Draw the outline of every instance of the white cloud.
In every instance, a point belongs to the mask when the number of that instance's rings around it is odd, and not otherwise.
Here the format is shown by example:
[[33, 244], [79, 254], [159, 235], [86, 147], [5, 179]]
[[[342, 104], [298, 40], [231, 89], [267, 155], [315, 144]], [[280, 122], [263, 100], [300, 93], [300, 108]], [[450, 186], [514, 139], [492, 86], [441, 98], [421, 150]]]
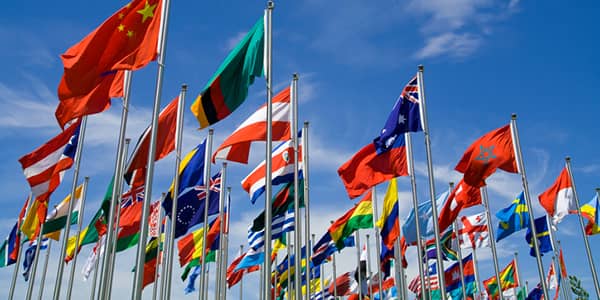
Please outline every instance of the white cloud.
[[474, 34], [468, 33], [457, 34], [452, 32], [448, 32], [433, 36], [426, 39], [424, 47], [415, 54], [416, 59], [424, 59], [432, 57], [444, 56], [448, 56], [456, 58], [461, 58], [469, 56], [479, 48], [482, 42], [481, 37]]
[[247, 31], [242, 31], [240, 32], [226, 40], [225, 47], [224, 47], [227, 52], [229, 52], [233, 50], [245, 36], [247, 33]]
[[493, 4], [493, 0], [441, 0], [421, 1], [413, 0], [407, 5], [407, 10], [413, 11], [430, 16], [429, 22], [423, 27], [424, 31], [442, 31], [453, 30], [461, 28], [470, 22], [474, 21], [481, 12], [481, 10], [489, 7]]

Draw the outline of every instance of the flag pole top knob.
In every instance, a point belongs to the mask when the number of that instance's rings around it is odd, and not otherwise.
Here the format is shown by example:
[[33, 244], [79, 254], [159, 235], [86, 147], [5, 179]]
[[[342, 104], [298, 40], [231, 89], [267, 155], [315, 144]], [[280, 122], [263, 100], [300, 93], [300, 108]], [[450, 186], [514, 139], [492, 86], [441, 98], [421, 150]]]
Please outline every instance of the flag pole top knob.
[[129, 144], [131, 142], [131, 138], [126, 138], [125, 141], [125, 143]]
[[85, 181], [89, 181], [90, 179], [90, 177], [89, 176], [85, 176], [84, 179]]
[[518, 256], [518, 252], [514, 252], [514, 256]]
[[516, 113], [512, 113], [511, 115], [511, 119], [514, 120], [518, 119], [517, 118], [517, 114]]
[[418, 71], [423, 72], [424, 71], [424, 67], [421, 63], [419, 66], [418, 64]]
[[304, 121], [304, 126], [308, 127], [309, 123], [308, 121]]
[[267, 8], [269, 9], [273, 9], [275, 5], [274, 6], [274, 1], [268, 1], [267, 4]]
[[293, 73], [293, 80], [298, 80], [299, 78], [299, 77], [298, 73]]
[[595, 192], [600, 193], [600, 187], [598, 187], [594, 189], [597, 191]]
[[209, 128], [208, 133], [209, 131], [209, 135], [213, 135], [214, 133], [214, 129], [213, 128]]
[[570, 156], [566, 156], [565, 159], [566, 162], [570, 162], [571, 161], [571, 157]]
[[181, 85], [181, 87], [182, 91], [186, 91], [188, 86], [187, 87], [187, 83], [186, 85], [185, 83]]

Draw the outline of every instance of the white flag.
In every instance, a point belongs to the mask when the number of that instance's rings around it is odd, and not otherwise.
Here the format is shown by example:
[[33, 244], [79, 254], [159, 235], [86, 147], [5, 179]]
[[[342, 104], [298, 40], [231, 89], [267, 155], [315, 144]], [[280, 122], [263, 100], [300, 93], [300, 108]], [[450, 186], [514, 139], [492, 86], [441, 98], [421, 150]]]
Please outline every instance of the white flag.
[[92, 271], [94, 270], [97, 259], [98, 260], [99, 256], [102, 256], [104, 252], [105, 240], [106, 235], [103, 235], [99, 240], [88, 258], [82, 270], [83, 278], [84, 281], [87, 281]]
[[468, 216], [463, 216], [460, 221], [458, 225], [458, 231], [461, 248], [476, 248], [489, 247], [490, 243], [489, 238], [489, 233], [487, 223], [487, 219], [485, 213], [481, 213], [476, 215]]

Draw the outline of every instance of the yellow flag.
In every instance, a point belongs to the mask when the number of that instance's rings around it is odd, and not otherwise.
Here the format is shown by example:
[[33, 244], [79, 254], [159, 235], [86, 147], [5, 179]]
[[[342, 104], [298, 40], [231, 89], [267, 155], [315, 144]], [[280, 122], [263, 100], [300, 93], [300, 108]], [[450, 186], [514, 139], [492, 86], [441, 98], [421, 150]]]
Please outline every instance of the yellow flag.
[[387, 218], [392, 214], [394, 207], [398, 200], [398, 194], [396, 178], [392, 178], [389, 182], [388, 188], [384, 198], [382, 215], [381, 213], [379, 219], [376, 223], [376, 227], [382, 228]]

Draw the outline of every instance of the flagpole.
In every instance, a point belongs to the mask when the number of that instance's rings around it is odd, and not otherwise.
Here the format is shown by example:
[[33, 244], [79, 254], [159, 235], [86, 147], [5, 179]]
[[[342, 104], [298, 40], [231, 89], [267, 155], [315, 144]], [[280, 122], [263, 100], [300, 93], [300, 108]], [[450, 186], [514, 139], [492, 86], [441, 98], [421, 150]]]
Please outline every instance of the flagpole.
[[359, 230], [355, 231], [355, 235], [357, 251], [358, 271], [358, 277], [357, 275], [358, 281], [359, 299], [363, 299], [362, 282], [362, 270], [360, 256], [361, 256], [360, 241]]
[[[240, 287], [239, 292], [239, 300], [243, 300], [243, 277], [244, 279], [243, 273], [240, 279], [239, 286]], [[240, 245], [240, 256], [244, 253], [243, 250], [243, 245]]]
[[49, 257], [51, 249], [52, 242], [49, 239], [49, 241], [46, 253], [45, 258], [44, 266], [42, 271], [42, 275], [40, 283], [39, 293], [38, 296], [38, 300], [42, 300], [44, 290], [44, 286], [45, 282], [46, 274], [48, 266]]
[[[271, 198], [272, 196], [272, 117], [272, 28], [272, 12], [274, 8], [274, 2], [269, 0], [265, 12], [266, 16], [265, 45], [265, 51], [266, 65], [265, 71], [267, 102], [267, 107], [266, 114], [267, 120], [265, 160], [265, 207], [264, 254], [264, 265], [263, 292], [265, 296], [264, 300], [271, 300], [270, 293], [270, 281], [271, 261], [269, 255], [271, 252], [271, 240], [272, 234], [271, 230], [272, 216]], [[299, 294], [297, 291], [296, 300], [301, 299], [301, 289]], [[298, 215], [295, 215], [295, 220], [299, 220]], [[299, 242], [301, 236], [297, 235]], [[296, 226], [295, 231], [300, 229]], [[299, 290], [297, 285], [296, 290]]]
[[[17, 234], [18, 239], [17, 247], [18, 245], [17, 256], [15, 266], [13, 269], [13, 273], [10, 286], [8, 299], [13, 300], [16, 283], [20, 267], [20, 260], [21, 262], [23, 244], [22, 239], [23, 235], [21, 231], [17, 227]], [[29, 196], [26, 201], [26, 213], [32, 205], [32, 192], [30, 192]], [[22, 221], [19, 215], [18, 223], [19, 227]]]
[[31, 267], [29, 274], [29, 282], [27, 291], [25, 300], [26, 299], [32, 299], [32, 296], [36, 273], [38, 260], [42, 241], [42, 234], [44, 226], [44, 223], [42, 223], [39, 229], [39, 232], [37, 237], [37, 241], [34, 260]]
[[481, 295], [482, 291], [480, 284], [480, 278], [478, 268], [478, 262], [476, 252], [476, 248], [474, 247], [473, 246], [472, 251], [474, 266], [474, 272], [476, 283], [477, 294], [480, 295]]
[[209, 279], [210, 272], [207, 264], [206, 266], [205, 278], [204, 286], [203, 297], [198, 297], [201, 299], [208, 299], [208, 291]]
[[[85, 206], [86, 195], [90, 177], [84, 177], [84, 181], [81, 193], [81, 201], [80, 208], [78, 214], [78, 229], [75, 241], [76, 249], [79, 244], [80, 235], [82, 228], [83, 219]], [[71, 300], [72, 289], [77, 260], [78, 254], [75, 250], [73, 259], [71, 263], [72, 264], [69, 275], [69, 279], [67, 289], [67, 295], [66, 299]], [[65, 235], [64, 239], [68, 239], [68, 236]]]
[[[549, 235], [551, 243], [553, 256], [552, 257], [552, 263], [555, 263], [556, 266], [560, 266], [559, 262], [558, 261], [558, 252], [556, 244], [554, 227], [551, 224], [551, 220], [550, 216], [546, 213], [546, 225], [548, 228]], [[564, 286], [559, 283], [559, 289], [563, 292], [563, 296], [566, 300], [568, 298], [567, 297], [564, 290]], [[559, 293], [559, 290], [557, 289], [556, 293]]]
[[[294, 225], [294, 261], [295, 271], [301, 264], [301, 233], [302, 231], [300, 215], [299, 184], [299, 165], [298, 124], [298, 83], [299, 77], [297, 73], [294, 72], [291, 87], [291, 106], [292, 110], [291, 115], [291, 137], [294, 154]], [[294, 277], [295, 287], [301, 287], [301, 275], [295, 275]], [[302, 299], [301, 289], [295, 288], [295, 299]], [[306, 170], [303, 170], [303, 176], [305, 176]], [[288, 279], [290, 276], [290, 270], [288, 270]], [[307, 149], [303, 149], [303, 157], [306, 150]], [[289, 261], [291, 256], [288, 256], [288, 263]], [[306, 208], [306, 199], [305, 201], [305, 210]], [[305, 200], [307, 195], [304, 195]], [[271, 173], [268, 170], [267, 173]]]
[[[332, 255], [332, 269], [333, 275], [334, 299], [338, 300], [337, 299], [337, 281], [336, 262], [336, 255], [335, 251]], [[333, 223], [333, 221], [330, 221], [330, 223]]]
[[[116, 158], [114, 168], [113, 189], [111, 197], [110, 210], [109, 208], [110, 215], [106, 217], [108, 223], [107, 232], [105, 243], [104, 260], [103, 258], [101, 277], [99, 284], [99, 299], [101, 300], [105, 299], [106, 288], [104, 288], [108, 282], [108, 276], [111, 258], [109, 260], [111, 246], [115, 235], [114, 228], [114, 212], [121, 196], [119, 189], [122, 185], [123, 171], [122, 165], [126, 152], [124, 148], [128, 114], [129, 110], [129, 103], [131, 91], [131, 84], [132, 72], [127, 70], [124, 73], [124, 92], [118, 141]], [[58, 300], [59, 294], [55, 294], [55, 300]], [[78, 245], [76, 245], [76, 252], [78, 252]]]
[[[543, 292], [544, 299], [550, 299], [547, 286], [545, 279], [539, 244], [537, 237], [537, 231], [534, 220], [535, 220], [531, 200], [528, 183], [527, 179], [520, 145], [520, 141], [516, 121], [517, 115], [512, 113], [510, 125], [513, 142], [513, 147], [514, 147], [518, 170], [521, 175], [522, 184], [524, 189], [524, 197], [526, 202], [531, 224], [532, 238], [533, 244], [536, 255], [538, 273]], [[491, 228], [489, 228], [491, 233]]]
[[405, 286], [403, 281], [402, 278], [404, 274], [402, 266], [401, 257], [400, 239], [396, 239], [394, 249], [394, 256], [395, 264], [394, 262], [396, 282], [396, 287], [398, 295], [402, 295], [401, 299], [408, 299], [405, 294]]
[[[166, 298], [170, 298], [171, 292], [172, 269], [174, 246], [174, 233], [176, 229], [176, 222], [172, 222], [175, 220], [177, 210], [179, 191], [179, 171], [181, 163], [182, 144], [183, 134], [183, 127], [184, 113], [183, 108], [185, 104], [185, 98], [187, 90], [187, 85], [182, 83], [178, 101], [178, 108], [176, 120], [175, 145], [175, 169], [173, 183], [174, 188], [171, 197], [172, 201], [170, 231], [172, 233], [170, 234], [166, 244], [167, 255], [165, 263], [162, 268], [163, 270], [163, 277], [166, 280], [160, 280], [166, 285], [161, 285], [161, 294], [166, 294]], [[161, 300], [165, 296], [161, 295]]]
[[[459, 237], [458, 226], [457, 222], [455, 219], [454, 226], [454, 233], [456, 237], [458, 243], [458, 247], [457, 251], [458, 259], [460, 269], [462, 296], [466, 299], [467, 294], [466, 289], [464, 275], [464, 271], [463, 260]], [[454, 187], [454, 184], [450, 182], [450, 187], [451, 191]]]
[[[565, 278], [564, 281], [564, 292], [566, 293], [567, 297], [568, 300], [571, 300], [572, 298], [570, 291], [571, 291], [571, 287], [570, 282], [568, 278]], [[558, 247], [562, 250], [562, 248], [560, 240], [557, 240]], [[559, 263], [559, 267], [560, 267], [562, 273], [562, 264]], [[560, 261], [561, 260], [560, 257], [562, 256], [559, 256], [559, 260]], [[566, 270], [566, 265], [565, 267], [565, 272]]]
[[[209, 128], [205, 149], [204, 166], [204, 178], [205, 198], [204, 205], [203, 228], [203, 234], [201, 256], [200, 255], [201, 263], [201, 268], [199, 288], [199, 295], [203, 295], [205, 279], [206, 262], [205, 261], [207, 245], [206, 246], [207, 232], [209, 230], [208, 217], [208, 213], [209, 201], [211, 192], [210, 187], [212, 177], [211, 176], [211, 162], [212, 146], [214, 131], [212, 128]], [[166, 297], [169, 298], [170, 296], [170, 290]]]
[[229, 236], [230, 220], [231, 212], [230, 208], [231, 198], [231, 187], [227, 187], [227, 208], [228, 214], [226, 219], [226, 223], [223, 235], [221, 238], [223, 241], [223, 254], [224, 258], [221, 266], [222, 270], [221, 273], [221, 277], [219, 283], [221, 286], [221, 293], [222, 299], [226, 299], [227, 293], [227, 282], [226, 277], [228, 262], [228, 256]]
[[[420, 102], [422, 121], [426, 149], [430, 196], [432, 203], [432, 214], [436, 248], [436, 252], [438, 269], [438, 279], [440, 290], [442, 300], [447, 300], [445, 283], [443, 262], [440, 239], [440, 232], [439, 228], [437, 207], [435, 201], [436, 197], [435, 188], [433, 164], [432, 159], [430, 135], [428, 125], [426, 105], [426, 101], [423, 75], [424, 71], [423, 65], [419, 65], [417, 75], [418, 79], [419, 91], [421, 97]], [[439, 275], [441, 269], [441, 276]]]
[[[216, 253], [216, 262], [217, 262], [215, 286], [215, 300], [221, 299], [221, 283], [219, 282], [222, 277], [221, 274], [222, 271], [221, 268], [223, 257], [223, 251], [227, 250], [223, 248], [224, 244], [224, 240], [223, 238], [225, 226], [225, 215], [224, 211], [225, 207], [225, 193], [223, 188], [226, 184], [227, 163], [222, 161], [221, 186], [221, 191], [219, 195], [219, 216], [220, 220], [219, 233], [219, 249]], [[206, 209], [209, 205], [205, 205]], [[210, 247], [210, 245], [207, 246]]]
[[[423, 268], [423, 254], [421, 250], [423, 247], [421, 239], [421, 230], [419, 220], [418, 200], [417, 196], [416, 177], [414, 169], [414, 163], [411, 134], [406, 131], [405, 135], [407, 162], [411, 184], [412, 195], [413, 211], [415, 218], [415, 224], [417, 239], [417, 246], [419, 250], [417, 252], [418, 261], [420, 262], [418, 265], [419, 274], [421, 289], [424, 293], [425, 289], [425, 274]], [[432, 206], [436, 206], [435, 199], [436, 198], [432, 198]]]
[[[600, 286], [594, 263], [588, 238], [586, 234], [585, 228], [582, 217], [580, 204], [576, 190], [574, 177], [571, 168], [571, 158], [567, 156], [565, 159], [566, 163], [567, 170], [569, 174], [573, 190], [574, 198], [576, 202], [579, 222], [583, 238], [587, 256], [590, 267], [591, 272], [597, 297], [600, 297]], [[600, 192], [597, 188], [596, 192], [600, 195]], [[600, 213], [599, 211], [595, 213]]]
[[[166, 222], [170, 222], [167, 224], [169, 225], [164, 227], [164, 232], [165, 238], [167, 242], [163, 251], [163, 257], [164, 259], [162, 264], [161, 265], [161, 273], [159, 297], [161, 300], [166, 298], [165, 294], [166, 290], [165, 291], [167, 273], [166, 268], [167, 268], [165, 260], [167, 259], [171, 252], [168, 248], [169, 247], [168, 243], [171, 238], [171, 226], [172, 220], [167, 219], [165, 213]], [[164, 198], [163, 196], [163, 200], [164, 202]]]
[[321, 298], [324, 299], [325, 299], [325, 289], [324, 272], [324, 264], [322, 264], [319, 266], [320, 270], [321, 278], [320, 276], [321, 294]]
[[488, 229], [490, 241], [490, 245], [492, 253], [493, 258], [494, 268], [496, 279], [498, 284], [498, 288], [500, 297], [502, 297], [503, 293], [502, 288], [500, 272], [498, 261], [496, 245], [496, 241], [493, 227], [491, 225], [491, 215], [488, 200], [487, 188], [488, 187], [484, 186], [480, 188], [480, 192], [482, 200], [482, 203], [485, 209], [486, 217], [486, 222]]
[[[162, 234], [163, 228], [162, 224], [164, 217], [164, 211], [162, 210], [162, 206], [159, 201], [158, 206], [159, 213], [158, 228], [158, 244], [159, 246], [157, 250], [157, 257], [156, 261], [154, 279], [152, 295], [152, 300], [156, 300], [158, 287], [159, 283], [158, 278], [160, 265], [163, 265], [164, 262], [161, 256], [161, 252]], [[163, 191], [162, 195], [161, 200], [165, 198], [166, 194]]]
[[56, 280], [54, 288], [54, 300], [58, 300], [60, 296], [60, 292], [65, 263], [64, 259], [66, 255], [66, 251], [70, 229], [70, 219], [73, 209], [75, 196], [78, 180], [82, 152], [85, 135], [87, 119], [87, 116], [82, 116], [80, 125], [76, 151], [74, 159], [74, 166], [73, 177], [70, 195], [71, 195], [71, 199], [68, 204], [67, 215], [67, 220], [63, 232], [63, 238], [58, 263], [58, 268]]
[[[259, 275], [260, 273], [259, 282], [259, 286], [262, 287], [264, 286], [264, 282], [263, 282], [265, 277], [263, 273], [264, 273], [264, 265], [259, 265]], [[265, 294], [262, 290], [260, 293], [259, 291], [259, 300], [264, 300]]]
[[[90, 296], [90, 300], [94, 300], [95, 298], [96, 284], [98, 275], [98, 271], [100, 258], [100, 252], [102, 252], [101, 248], [106, 246], [104, 242], [97, 250], [98, 252], [96, 253], [97, 257], [95, 262], [94, 273], [91, 288]], [[100, 241], [102, 238], [103, 237], [99, 237]]]
[[[381, 272], [381, 259], [380, 255], [381, 251], [381, 239], [379, 233], [375, 224], [376, 220], [379, 218], [377, 206], [376, 188], [374, 186], [372, 189], [372, 195], [373, 199], [372, 203], [373, 213], [373, 220], [374, 224], [373, 225], [375, 237], [375, 241], [377, 254], [376, 256], [377, 272], [379, 279], [378, 284], [380, 299], [384, 299], [383, 295], [382, 284], [382, 280], [383, 280]], [[372, 298], [372, 293], [371, 284], [369, 284], [369, 297]], [[370, 265], [370, 254], [368, 254], [369, 262], [368, 261], [369, 271], [369, 275], [371, 274]], [[369, 244], [367, 240], [367, 249], [369, 252]]]
[[291, 286], [292, 288], [291, 281], [291, 275], [290, 277], [291, 267], [292, 247], [290, 236], [292, 234], [288, 231], [287, 233], [286, 231], [287, 239], [286, 237], [287, 246], [286, 244], [287, 256], [287, 294], [287, 300], [291, 300]]
[[[367, 282], [367, 292], [369, 299], [372, 299], [372, 293], [371, 282], [369, 282], [372, 277], [372, 272], [370, 264], [370, 255], [371, 257], [370, 250], [370, 245], [369, 247], [370, 241], [370, 234], [366, 234], [366, 240], [365, 245], [367, 252], [367, 258], [366, 263], [367, 271], [365, 279], [366, 278], [370, 278]], [[374, 187], [373, 190], [375, 190]]]
[[[518, 252], [514, 252], [513, 257], [513, 258], [515, 262], [515, 271], [517, 275], [519, 283], [518, 288], [521, 289], [522, 285], [521, 281], [522, 279], [519, 266], [518, 259]], [[518, 291], [517, 294], [518, 296]]]
[[[309, 242], [310, 230], [310, 221], [309, 180], [309, 156], [308, 158], [309, 153], [308, 148], [309, 148], [308, 133], [309, 122], [305, 121], [303, 125], [302, 134], [302, 155], [303, 163], [304, 193], [304, 201], [305, 209], [304, 207], [305, 216], [304, 225], [305, 243], [306, 247], [305, 248], [307, 265], [308, 267], [311, 257], [311, 251], [312, 249]], [[310, 288], [311, 272], [305, 272], [306, 276], [307, 287], [306, 300], [310, 300]], [[296, 103], [296, 122], [297, 124], [297, 100]], [[296, 90], [296, 100], [297, 98], [297, 88]], [[294, 133], [295, 135], [298, 133]]]

